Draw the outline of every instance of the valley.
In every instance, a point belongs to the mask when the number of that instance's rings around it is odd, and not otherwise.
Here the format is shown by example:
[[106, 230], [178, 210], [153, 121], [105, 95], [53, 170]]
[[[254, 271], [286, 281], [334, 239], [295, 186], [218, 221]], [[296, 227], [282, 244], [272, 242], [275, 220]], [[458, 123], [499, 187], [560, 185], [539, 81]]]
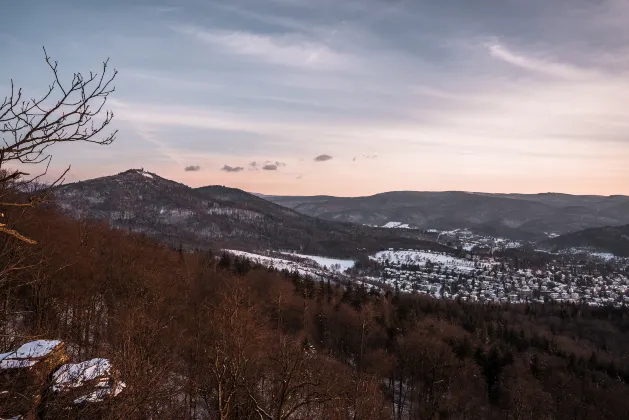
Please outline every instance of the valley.
[[[334, 197], [261, 197], [241, 190], [219, 186], [209, 186], [195, 189], [160, 177], [156, 174], [134, 169], [116, 175], [62, 186], [55, 190], [56, 203], [62, 211], [74, 217], [105, 220], [113, 227], [152, 236], [174, 249], [223, 251], [273, 269], [346, 286], [350, 284], [379, 293], [393, 292], [426, 295], [442, 299], [497, 303], [560, 302], [600, 305], [622, 306], [629, 302], [628, 260], [616, 238], [624, 238], [620, 232], [608, 246], [605, 238], [619, 229], [609, 228], [596, 236], [594, 227], [586, 231], [598, 241], [589, 241], [577, 232], [558, 234], [569, 228], [564, 224], [547, 226], [551, 221], [537, 222], [547, 230], [529, 233], [539, 240], [521, 234], [521, 229], [497, 219], [490, 223], [493, 214], [520, 211], [514, 216], [524, 220], [524, 213], [538, 214], [540, 208], [552, 208], [555, 215], [567, 206], [577, 203], [587, 207], [611, 201], [623, 203], [624, 198], [579, 197], [556, 195], [494, 195], [471, 193], [393, 193], [357, 199], [364, 211], [382, 214], [404, 202], [407, 214], [436, 200], [440, 203], [422, 227], [395, 210], [396, 220], [374, 225], [356, 223], [320, 211], [318, 206], [335, 209], [340, 205]], [[477, 224], [463, 228], [455, 227], [471, 217], [486, 220], [482, 226]], [[477, 203], [475, 209], [461, 209], [461, 201]], [[455, 207], [460, 209], [454, 214], [447, 212]], [[484, 208], [480, 216], [472, 211]]]
[[[367, 261], [335, 260], [313, 256], [270, 252], [252, 253], [226, 249], [222, 251], [262, 266], [285, 272], [290, 275], [294, 273], [318, 281], [331, 281], [338, 285], [362, 287], [372, 293], [405, 293], [430, 296], [434, 298], [474, 302], [503, 304], [508, 303], [545, 303], [549, 302], [621, 307], [629, 304], [629, 258], [612, 258], [606, 255], [567, 252], [560, 254], [538, 253], [536, 260], [500, 253], [491, 257], [473, 256], [469, 254], [459, 257], [450, 254], [413, 250], [387, 250], [371, 255]], [[300, 258], [290, 259], [291, 254]]]

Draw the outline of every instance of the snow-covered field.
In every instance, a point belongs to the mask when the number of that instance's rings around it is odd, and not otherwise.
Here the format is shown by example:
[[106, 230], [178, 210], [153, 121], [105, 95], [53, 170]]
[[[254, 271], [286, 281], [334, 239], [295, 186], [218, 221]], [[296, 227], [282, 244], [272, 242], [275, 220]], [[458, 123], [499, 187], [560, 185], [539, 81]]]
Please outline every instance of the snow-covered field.
[[380, 262], [387, 260], [392, 264], [413, 264], [417, 265], [429, 261], [433, 263], [443, 265], [444, 267], [467, 272], [474, 270], [474, 262], [458, 258], [445, 254], [426, 251], [410, 250], [401, 250], [393, 251], [389, 250], [376, 253], [375, 256], [369, 257]]
[[[315, 280], [324, 281], [331, 278], [335, 281], [350, 281], [350, 278], [341, 273], [344, 269], [353, 267], [354, 261], [290, 253], [284, 253], [302, 258], [308, 258], [318, 265], [310, 266], [306, 264], [279, 258], [271, 257], [242, 251], [225, 249], [223, 251], [234, 255], [246, 258], [253, 262], [280, 270], [286, 269], [291, 272], [297, 271], [301, 276], [307, 276]], [[370, 280], [373, 282], [380, 282], [379, 278], [366, 278], [351, 279], [352, 284], [359, 285], [369, 288], [374, 288], [382, 293], [382, 288], [362, 280]], [[341, 264], [341, 271], [335, 270], [326, 271], [320, 268], [326, 266], [329, 268], [331, 264]]]
[[356, 261], [350, 260], [337, 259], [319, 256], [307, 255], [295, 253], [283, 252], [283, 254], [295, 256], [296, 257], [308, 259], [313, 261], [323, 268], [326, 267], [334, 271], [344, 272], [354, 266], [355, 262]]
[[280, 271], [285, 269], [291, 272], [295, 271], [302, 275], [309, 276], [318, 279], [322, 278], [321, 270], [315, 267], [309, 267], [294, 261], [251, 253], [237, 250], [224, 249], [224, 251], [237, 256], [246, 258], [253, 262], [263, 265], [267, 267], [272, 267]]

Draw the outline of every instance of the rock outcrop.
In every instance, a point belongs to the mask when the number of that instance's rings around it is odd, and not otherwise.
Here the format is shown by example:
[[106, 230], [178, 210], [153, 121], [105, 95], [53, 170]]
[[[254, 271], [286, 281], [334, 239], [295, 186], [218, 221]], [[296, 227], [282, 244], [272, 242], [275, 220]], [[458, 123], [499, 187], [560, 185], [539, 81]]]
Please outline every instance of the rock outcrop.
[[26, 420], [36, 419], [39, 411], [43, 408], [45, 395], [49, 386], [49, 381], [52, 373], [67, 360], [63, 342], [56, 340], [36, 340], [23, 345], [13, 352], [0, 354], [0, 417], [22, 416]]
[[0, 354], [0, 419], [6, 418], [30, 420], [63, 416], [65, 418], [99, 418], [107, 408], [107, 402], [124, 390], [125, 384], [118, 379], [118, 375], [108, 359], [97, 358], [77, 363], [66, 363], [69, 358], [65, 350], [64, 343], [58, 340], [36, 340], [23, 345], [15, 351]]

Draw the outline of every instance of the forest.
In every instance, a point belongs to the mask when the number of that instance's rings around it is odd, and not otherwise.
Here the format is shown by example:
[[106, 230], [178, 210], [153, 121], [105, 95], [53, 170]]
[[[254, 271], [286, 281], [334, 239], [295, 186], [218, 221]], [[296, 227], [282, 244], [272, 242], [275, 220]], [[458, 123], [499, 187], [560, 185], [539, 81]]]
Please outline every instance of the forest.
[[[17, 207], [5, 215], [20, 232], [38, 242], [34, 246], [7, 234], [0, 237], [0, 352], [7, 351], [32, 338], [63, 339], [73, 360], [107, 356], [118, 368], [127, 387], [118, 397], [66, 413], [63, 418], [304, 419], [624, 419], [629, 405], [627, 400], [629, 316], [626, 310], [567, 305], [482, 305], [392, 293], [380, 294], [361, 288], [312, 281], [295, 273], [277, 273], [219, 252], [189, 252], [168, 248], [142, 235], [112, 229], [103, 223], [66, 218], [51, 208], [25, 209]], [[45, 408], [39, 418], [59, 418], [54, 406]]]

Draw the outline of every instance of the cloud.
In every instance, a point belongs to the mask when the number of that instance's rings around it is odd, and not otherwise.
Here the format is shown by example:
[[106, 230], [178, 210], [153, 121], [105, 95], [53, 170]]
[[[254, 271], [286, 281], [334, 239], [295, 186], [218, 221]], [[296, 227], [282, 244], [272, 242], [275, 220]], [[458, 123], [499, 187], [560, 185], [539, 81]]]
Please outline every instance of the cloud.
[[253, 161], [248, 164], [248, 170], [253, 171], [257, 171], [261, 169], [267, 171], [275, 171], [282, 167], [286, 166], [285, 162], [275, 161], [275, 162], [268, 160], [264, 162], [259, 162]]
[[198, 165], [189, 165], [191, 166], [186, 166], [184, 170], [187, 172], [196, 172], [201, 170], [201, 167]]
[[323, 154], [315, 157], [314, 160], [317, 162], [322, 162], [331, 160], [333, 157], [329, 155], [325, 154]]
[[225, 164], [221, 170], [227, 172], [240, 172], [244, 170], [244, 167], [233, 167]]
[[185, 25], [172, 28], [178, 32], [193, 37], [203, 43], [224, 53], [252, 58], [272, 64], [292, 67], [325, 70], [335, 70], [351, 67], [349, 57], [334, 50], [325, 44], [314, 40], [304, 35], [295, 33], [283, 34], [263, 34], [245, 31], [209, 30], [192, 25]]
[[596, 76], [595, 72], [588, 70], [579, 68], [575, 66], [558, 62], [530, 57], [525, 56], [512, 51], [500, 43], [492, 43], [486, 45], [492, 57], [499, 59], [517, 67], [559, 78], [575, 80], [591, 78]]
[[[376, 154], [372, 154], [368, 155], [364, 154], [360, 156], [360, 158], [362, 158], [366, 159], [373, 160], [377, 159], [378, 155]], [[356, 162], [359, 157], [358, 157], [353, 157], [352, 161], [355, 162]]]

